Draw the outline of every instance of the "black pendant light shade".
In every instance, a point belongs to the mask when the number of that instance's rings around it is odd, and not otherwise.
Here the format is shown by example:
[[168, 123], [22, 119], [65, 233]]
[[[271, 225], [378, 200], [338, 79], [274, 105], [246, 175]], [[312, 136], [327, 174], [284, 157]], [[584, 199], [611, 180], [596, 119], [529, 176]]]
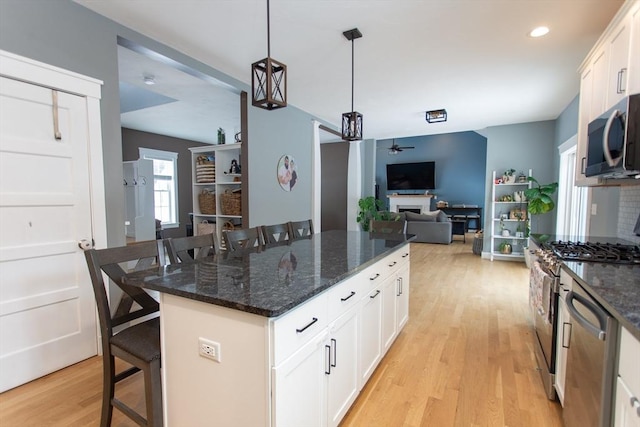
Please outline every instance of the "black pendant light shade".
[[287, 101], [286, 88], [287, 84], [286, 74], [287, 68], [285, 64], [275, 60], [270, 57], [270, 33], [269, 0], [267, 0], [267, 46], [268, 48], [267, 57], [252, 64], [252, 105], [264, 109], [271, 110], [287, 106]]
[[362, 139], [363, 116], [361, 113], [354, 111], [346, 113], [342, 113], [342, 136], [343, 140], [351, 141], [360, 140]]
[[432, 123], [443, 122], [447, 121], [447, 113], [446, 109], [440, 109], [436, 110], [426, 111], [426, 120], [428, 123]]
[[352, 43], [352, 85], [351, 89], [352, 107], [351, 112], [345, 113], [342, 114], [342, 136], [343, 140], [351, 141], [360, 140], [363, 138], [363, 115], [360, 113], [354, 110], [354, 40], [362, 37], [362, 33], [356, 28], [343, 32], [344, 37]]

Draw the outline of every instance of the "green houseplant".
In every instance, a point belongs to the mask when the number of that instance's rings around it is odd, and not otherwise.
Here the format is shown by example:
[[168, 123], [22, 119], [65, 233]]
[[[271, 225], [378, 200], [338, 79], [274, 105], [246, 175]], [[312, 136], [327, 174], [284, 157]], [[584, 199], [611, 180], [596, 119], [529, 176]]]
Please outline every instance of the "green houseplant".
[[400, 215], [394, 215], [390, 212], [384, 211], [385, 205], [383, 201], [375, 198], [374, 196], [367, 196], [369, 197], [361, 198], [358, 202], [359, 209], [357, 217], [357, 222], [361, 224], [363, 231], [369, 231], [370, 220], [398, 220]]
[[526, 190], [525, 191], [525, 195], [528, 202], [528, 210], [531, 215], [541, 215], [552, 211], [555, 207], [555, 203], [551, 196], [556, 192], [559, 183], [555, 182], [548, 184], [542, 185], [534, 177], [528, 177], [528, 180], [536, 185]]
[[[530, 219], [527, 225], [527, 237], [531, 234], [532, 227], [531, 226], [535, 216], [544, 214], [552, 211], [555, 207], [555, 203], [551, 196], [556, 192], [558, 186], [558, 182], [542, 185], [533, 177], [528, 177], [528, 181], [529, 181], [536, 185], [524, 191], [528, 204], [528, 212], [531, 214]], [[527, 247], [524, 248], [525, 258], [525, 263], [529, 268], [531, 264], [530, 253]]]

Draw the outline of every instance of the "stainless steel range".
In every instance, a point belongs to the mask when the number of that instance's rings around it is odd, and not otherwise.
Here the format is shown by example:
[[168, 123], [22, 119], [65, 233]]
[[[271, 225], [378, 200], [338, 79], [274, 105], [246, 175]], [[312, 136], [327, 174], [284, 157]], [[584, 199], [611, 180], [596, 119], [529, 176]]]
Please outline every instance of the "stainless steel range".
[[[562, 261], [573, 261], [595, 263], [620, 264], [634, 266], [640, 265], [640, 246], [614, 239], [594, 239], [590, 241], [572, 241], [560, 239], [544, 242], [537, 242], [536, 261], [531, 269], [530, 292], [533, 310], [533, 322], [536, 335], [536, 357], [540, 366], [544, 386], [549, 398], [556, 399], [554, 387], [556, 371], [557, 335], [562, 330], [562, 346], [567, 350], [563, 416], [566, 427], [608, 426], [611, 418], [610, 396], [612, 392], [614, 365], [612, 355], [615, 351], [617, 339], [617, 321], [577, 282], [560, 284]], [[561, 297], [571, 318], [558, 326], [558, 305]]]
[[640, 246], [634, 245], [615, 243], [585, 242], [587, 243], [564, 241], [553, 241], [542, 245], [548, 247], [556, 257], [562, 260], [597, 262], [620, 264], [640, 264]]

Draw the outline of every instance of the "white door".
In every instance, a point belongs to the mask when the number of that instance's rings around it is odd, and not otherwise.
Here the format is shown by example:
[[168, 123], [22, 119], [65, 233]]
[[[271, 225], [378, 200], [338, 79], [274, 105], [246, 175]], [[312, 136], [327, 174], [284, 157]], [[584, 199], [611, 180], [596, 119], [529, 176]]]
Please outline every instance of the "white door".
[[358, 383], [359, 376], [358, 371], [358, 333], [360, 317], [358, 307], [352, 309], [337, 320], [329, 327], [330, 333], [330, 367], [328, 379], [327, 404], [328, 412], [328, 425], [334, 427], [338, 425], [355, 400], [359, 392]]
[[0, 76], [0, 392], [97, 354], [95, 303], [84, 255], [78, 244], [80, 239], [92, 240], [88, 139], [89, 131], [86, 98], [57, 91], [60, 140], [54, 137], [53, 90]]
[[330, 348], [326, 343], [326, 333], [321, 333], [278, 366], [272, 369], [273, 392], [272, 405], [273, 425], [280, 427], [321, 427], [326, 425], [326, 377], [331, 369], [329, 365]]

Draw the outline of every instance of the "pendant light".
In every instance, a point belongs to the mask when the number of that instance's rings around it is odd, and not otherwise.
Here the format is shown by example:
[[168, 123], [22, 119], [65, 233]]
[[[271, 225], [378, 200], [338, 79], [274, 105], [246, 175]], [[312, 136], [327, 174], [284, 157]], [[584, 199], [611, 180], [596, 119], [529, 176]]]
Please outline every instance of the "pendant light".
[[362, 37], [362, 33], [356, 28], [343, 32], [344, 37], [352, 43], [352, 74], [351, 97], [352, 101], [351, 106], [351, 112], [345, 113], [342, 114], [342, 136], [343, 140], [351, 141], [360, 140], [362, 139], [363, 122], [363, 116], [361, 113], [354, 111], [354, 40]]
[[269, 0], [267, 0], [267, 57], [259, 61], [252, 64], [252, 105], [264, 109], [271, 110], [281, 108], [287, 106], [286, 86], [286, 65], [270, 57], [270, 13]]

